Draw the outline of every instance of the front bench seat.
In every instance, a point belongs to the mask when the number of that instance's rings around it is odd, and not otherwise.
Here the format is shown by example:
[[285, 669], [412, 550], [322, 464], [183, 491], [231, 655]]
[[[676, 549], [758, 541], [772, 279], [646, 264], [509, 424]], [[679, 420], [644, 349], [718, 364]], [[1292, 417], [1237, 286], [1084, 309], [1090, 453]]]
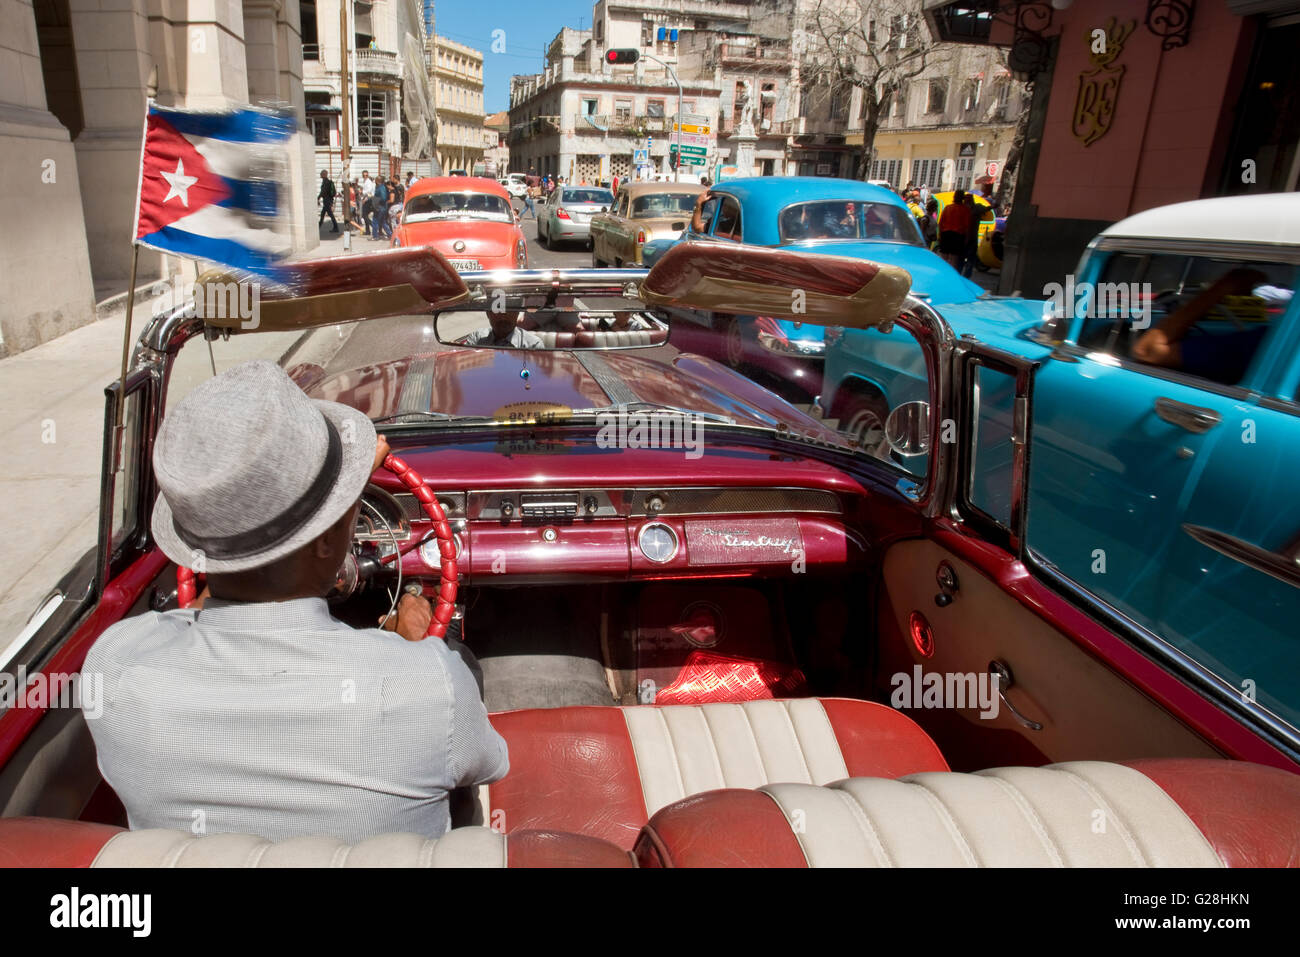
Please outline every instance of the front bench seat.
[[583, 867], [632, 867], [630, 854], [605, 842], [576, 835], [529, 831], [508, 836], [483, 827], [455, 828], [438, 839], [407, 833], [386, 834], [352, 844], [330, 837], [303, 837], [274, 842], [252, 835], [222, 834], [197, 837], [186, 832], [161, 829], [129, 831], [111, 825], [47, 818], [0, 818], [0, 867], [410, 867], [414, 868]]
[[631, 850], [642, 827], [657, 810], [691, 795], [720, 788], [756, 788], [774, 782], [800, 782], [817, 786], [850, 777], [893, 777], [925, 771], [949, 770], [936, 745], [914, 721], [889, 707], [861, 700], [812, 698], [689, 705], [531, 709], [490, 714], [491, 723], [508, 743], [511, 766], [506, 778], [485, 787], [485, 822], [504, 832], [538, 829], [588, 835]]
[[825, 787], [803, 784], [772, 784], [755, 791], [721, 790], [688, 798], [658, 812], [647, 825], [634, 851], [642, 867], [973, 867], [1259, 867], [1300, 866], [1300, 776], [1274, 768], [1227, 760], [1155, 759], [1127, 763], [1071, 762], [1036, 768], [1003, 768], [973, 773], [923, 773], [892, 780], [850, 779]]

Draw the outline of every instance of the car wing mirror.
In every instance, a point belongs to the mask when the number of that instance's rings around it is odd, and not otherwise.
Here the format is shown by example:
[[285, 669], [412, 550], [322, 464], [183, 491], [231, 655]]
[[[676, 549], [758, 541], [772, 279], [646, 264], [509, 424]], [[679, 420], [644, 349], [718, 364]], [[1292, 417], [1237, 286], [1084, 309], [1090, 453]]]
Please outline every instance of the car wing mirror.
[[454, 268], [438, 251], [424, 247], [395, 249], [357, 256], [334, 257], [288, 264], [266, 276], [223, 270], [201, 273], [195, 285], [195, 314], [208, 325], [236, 333], [290, 331], [384, 316], [423, 313], [467, 300], [470, 291]]
[[890, 325], [897, 319], [910, 288], [910, 275], [898, 267], [852, 258], [737, 244], [691, 240], [673, 245], [655, 262], [640, 287], [640, 297], [646, 305], [683, 307], [722, 313], [771, 316], [815, 324], [859, 329]]

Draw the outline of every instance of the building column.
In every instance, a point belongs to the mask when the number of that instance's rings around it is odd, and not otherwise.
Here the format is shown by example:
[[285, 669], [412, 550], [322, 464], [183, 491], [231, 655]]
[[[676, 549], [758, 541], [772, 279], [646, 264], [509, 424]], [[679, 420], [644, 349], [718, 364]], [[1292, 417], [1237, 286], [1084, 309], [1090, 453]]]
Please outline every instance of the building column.
[[0, 21], [7, 26], [0, 34], [0, 177], [9, 186], [6, 195], [11, 227], [0, 233], [0, 261], [5, 265], [0, 281], [0, 357], [28, 349], [94, 319], [95, 303], [76, 154], [67, 129], [48, 109], [35, 12], [31, 0], [0, 0]]
[[288, 204], [293, 246], [296, 251], [314, 248], [319, 242], [315, 204], [316, 179], [314, 139], [306, 128], [302, 75], [300, 7], [296, 0], [241, 0], [249, 103], [253, 105], [287, 107], [293, 111], [298, 131], [287, 144], [288, 172], [285, 200]]
[[[146, 102], [146, 87], [152, 64], [146, 0], [68, 0], [85, 125], [75, 144], [91, 269], [96, 284], [120, 293], [129, 282], [135, 209]], [[162, 255], [141, 251], [138, 282], [160, 276]]]

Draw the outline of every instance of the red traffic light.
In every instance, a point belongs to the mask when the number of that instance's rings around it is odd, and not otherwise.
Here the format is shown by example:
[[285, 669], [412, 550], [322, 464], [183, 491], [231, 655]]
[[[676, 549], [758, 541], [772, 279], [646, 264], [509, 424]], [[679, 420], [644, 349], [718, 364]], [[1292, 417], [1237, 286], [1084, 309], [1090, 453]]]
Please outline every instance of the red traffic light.
[[640, 54], [638, 49], [632, 48], [612, 48], [606, 51], [605, 58], [608, 64], [627, 64], [636, 63], [639, 59]]

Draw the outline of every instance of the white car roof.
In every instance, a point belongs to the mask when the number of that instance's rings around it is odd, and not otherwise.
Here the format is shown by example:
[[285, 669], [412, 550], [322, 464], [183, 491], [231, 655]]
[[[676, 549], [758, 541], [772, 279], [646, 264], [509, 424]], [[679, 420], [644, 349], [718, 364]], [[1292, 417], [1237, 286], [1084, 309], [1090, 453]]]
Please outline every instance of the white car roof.
[[1300, 245], [1300, 193], [1292, 192], [1211, 198], [1158, 207], [1135, 214], [1102, 230], [1104, 236]]

